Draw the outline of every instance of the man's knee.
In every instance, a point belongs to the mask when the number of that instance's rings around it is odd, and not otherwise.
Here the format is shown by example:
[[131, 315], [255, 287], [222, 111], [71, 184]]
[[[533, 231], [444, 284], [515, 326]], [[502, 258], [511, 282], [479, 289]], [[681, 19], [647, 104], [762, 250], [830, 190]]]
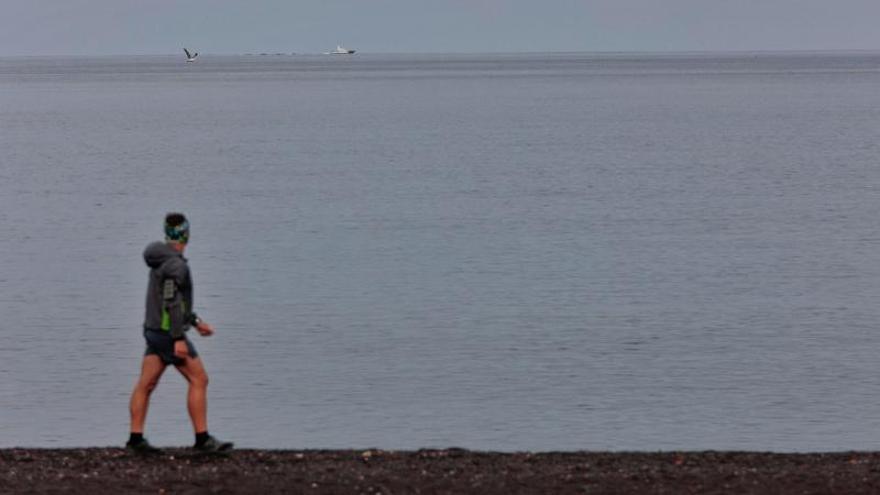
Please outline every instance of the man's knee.
[[208, 387], [209, 379], [207, 373], [203, 372], [199, 372], [201, 373], [196, 373], [192, 375], [190, 381], [193, 386], [204, 388]]
[[152, 379], [150, 380], [146, 380], [139, 382], [139, 385], [146, 394], [151, 394], [158, 385], [158, 379]]

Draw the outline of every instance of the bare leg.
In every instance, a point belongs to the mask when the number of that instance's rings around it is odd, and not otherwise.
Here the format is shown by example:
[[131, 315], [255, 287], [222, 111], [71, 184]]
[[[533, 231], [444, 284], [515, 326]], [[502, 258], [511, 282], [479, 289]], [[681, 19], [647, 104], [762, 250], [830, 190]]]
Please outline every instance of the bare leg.
[[187, 399], [188, 410], [193, 426], [195, 433], [207, 432], [207, 394], [208, 376], [206, 371], [200, 358], [195, 358], [187, 358], [180, 364], [176, 365], [177, 370], [182, 374], [189, 384]]
[[141, 373], [132, 393], [130, 403], [131, 425], [131, 432], [136, 433], [143, 433], [149, 402], [150, 395], [157, 385], [160, 378], [166, 367], [166, 366], [157, 355], [146, 355], [143, 359]]

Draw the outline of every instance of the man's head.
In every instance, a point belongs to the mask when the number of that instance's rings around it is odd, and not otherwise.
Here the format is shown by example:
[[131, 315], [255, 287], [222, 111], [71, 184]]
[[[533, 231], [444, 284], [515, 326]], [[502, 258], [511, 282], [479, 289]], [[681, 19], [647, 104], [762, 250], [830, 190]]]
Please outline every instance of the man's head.
[[185, 216], [181, 213], [170, 213], [165, 216], [164, 228], [166, 240], [167, 242], [176, 243], [182, 246], [186, 245], [189, 239], [190, 225]]

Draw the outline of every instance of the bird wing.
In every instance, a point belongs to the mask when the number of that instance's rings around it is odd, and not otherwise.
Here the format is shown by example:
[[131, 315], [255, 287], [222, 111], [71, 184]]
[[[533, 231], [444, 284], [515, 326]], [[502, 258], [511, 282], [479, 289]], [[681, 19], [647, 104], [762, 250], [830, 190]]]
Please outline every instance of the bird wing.
[[191, 54], [190, 53], [186, 48], [183, 48], [184, 51], [187, 57], [188, 58], [192, 58]]

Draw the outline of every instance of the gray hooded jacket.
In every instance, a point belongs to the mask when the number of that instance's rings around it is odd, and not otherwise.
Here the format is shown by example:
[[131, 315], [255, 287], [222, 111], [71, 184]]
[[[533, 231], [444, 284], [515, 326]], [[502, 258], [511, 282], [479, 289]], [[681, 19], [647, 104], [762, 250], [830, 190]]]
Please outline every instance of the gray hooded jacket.
[[145, 329], [169, 332], [173, 339], [180, 339], [197, 318], [192, 310], [193, 294], [193, 285], [187, 262], [183, 255], [165, 242], [153, 242], [144, 250], [144, 259], [150, 270], [146, 301]]

